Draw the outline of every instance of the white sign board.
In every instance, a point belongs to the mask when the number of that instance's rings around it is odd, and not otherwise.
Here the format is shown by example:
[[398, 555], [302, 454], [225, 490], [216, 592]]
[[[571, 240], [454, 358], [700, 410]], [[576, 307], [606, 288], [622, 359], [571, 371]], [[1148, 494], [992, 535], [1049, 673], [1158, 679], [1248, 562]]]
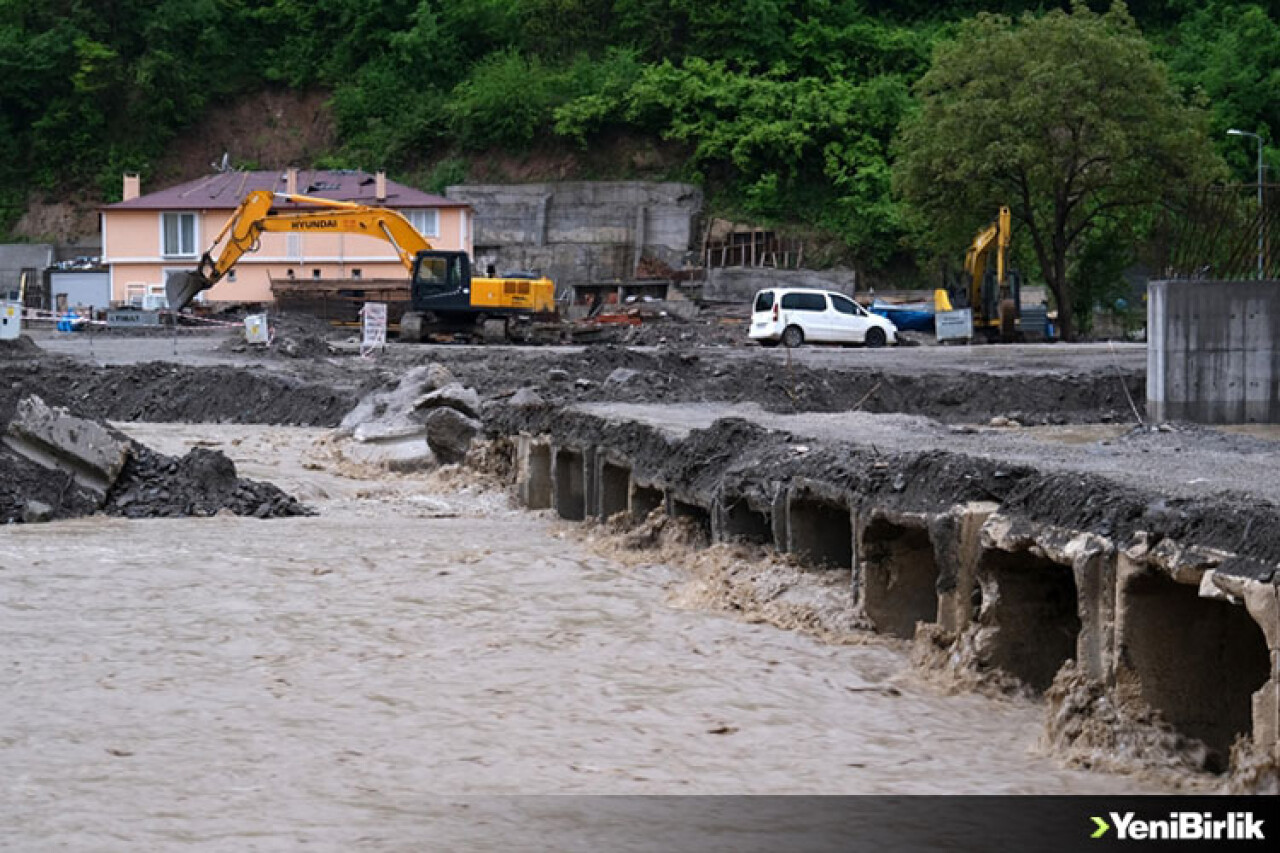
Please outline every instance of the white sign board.
[[266, 314], [257, 314], [244, 317], [246, 342], [253, 344], [269, 344], [269, 334]]
[[15, 340], [20, 336], [21, 328], [22, 307], [20, 303], [0, 302], [0, 340]]
[[387, 336], [387, 303], [366, 302], [361, 310], [363, 335], [362, 333], [361, 354], [365, 355], [374, 350], [385, 348]]
[[935, 317], [936, 338], [940, 342], [951, 340], [971, 340], [973, 336], [972, 309], [966, 308], [945, 312], [936, 312]]

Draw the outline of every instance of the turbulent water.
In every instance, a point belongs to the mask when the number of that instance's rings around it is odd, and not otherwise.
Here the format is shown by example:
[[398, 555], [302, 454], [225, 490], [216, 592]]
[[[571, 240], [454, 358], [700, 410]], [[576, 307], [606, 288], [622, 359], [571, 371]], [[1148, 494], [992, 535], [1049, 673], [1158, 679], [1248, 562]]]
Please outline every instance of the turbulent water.
[[[1133, 778], [1066, 770], [1032, 751], [1041, 728], [1040, 707], [970, 695], [944, 696], [912, 676], [905, 653], [886, 644], [829, 645], [802, 634], [667, 604], [673, 568], [624, 566], [588, 552], [566, 525], [543, 516], [513, 511], [495, 494], [447, 491], [417, 478], [363, 479], [338, 470], [316, 431], [204, 427], [199, 438], [239, 459], [245, 476], [270, 477], [322, 511], [318, 517], [267, 521], [229, 517], [140, 521], [100, 518], [0, 530], [0, 847], [8, 849], [297, 849], [411, 849], [429, 820], [468, 823], [466, 809], [439, 809], [440, 798], [490, 794], [925, 793], [1104, 793], [1151, 791]], [[191, 445], [193, 427], [139, 427], [138, 436], [169, 453]]]

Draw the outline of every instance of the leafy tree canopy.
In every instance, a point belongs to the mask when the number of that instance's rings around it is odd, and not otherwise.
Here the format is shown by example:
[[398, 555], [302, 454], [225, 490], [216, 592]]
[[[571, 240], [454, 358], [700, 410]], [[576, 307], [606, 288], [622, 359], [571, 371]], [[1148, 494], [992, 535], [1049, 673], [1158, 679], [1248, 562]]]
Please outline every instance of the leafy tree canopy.
[[1081, 4], [1040, 16], [1025, 15], [1016, 22], [1005, 16], [981, 14], [963, 24], [954, 40], [940, 44], [930, 68], [916, 86], [920, 107], [904, 125], [898, 145], [897, 186], [942, 249], [961, 244], [1004, 203], [1013, 210], [1015, 237], [1031, 244], [1040, 272], [1055, 297], [1064, 334], [1071, 336], [1073, 296], [1069, 275], [1071, 265], [1091, 239], [1132, 229], [1170, 183], [1203, 180], [1215, 174], [1216, 160], [1206, 132], [1206, 114], [1184, 104], [1123, 4], [1118, 2], [1102, 15]]

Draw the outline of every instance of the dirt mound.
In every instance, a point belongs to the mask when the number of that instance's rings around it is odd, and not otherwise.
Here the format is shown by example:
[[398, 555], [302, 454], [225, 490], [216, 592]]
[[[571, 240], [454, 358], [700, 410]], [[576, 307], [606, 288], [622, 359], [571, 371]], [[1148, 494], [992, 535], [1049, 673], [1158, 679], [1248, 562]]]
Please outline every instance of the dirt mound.
[[219, 349], [228, 352], [274, 358], [313, 360], [326, 358], [336, 354], [328, 343], [332, 340], [348, 337], [350, 333], [335, 328], [325, 321], [318, 318], [298, 314], [284, 315], [271, 315], [267, 318], [271, 333], [270, 344], [250, 344], [245, 341], [243, 332], [238, 331], [227, 339]]
[[43, 352], [28, 335], [22, 335], [15, 340], [0, 340], [0, 359], [22, 359], [39, 357]]
[[310, 510], [272, 484], [238, 478], [234, 462], [219, 451], [196, 447], [180, 458], [165, 456], [135, 443], [132, 455], [121, 476], [109, 494], [103, 510], [109, 514], [135, 518], [170, 517], [212, 515], [223, 510], [259, 518], [272, 518], [312, 514]]
[[11, 452], [0, 444], [0, 524], [9, 524], [29, 520], [77, 517], [93, 513], [96, 508], [96, 502], [91, 494], [77, 486], [72, 475], [59, 471], [52, 471]]
[[0, 421], [8, 421], [20, 397], [35, 393], [53, 405], [67, 406], [80, 416], [114, 420], [165, 422], [227, 422], [335, 426], [358, 399], [357, 391], [303, 381], [277, 372], [221, 366], [199, 368], [156, 362], [123, 366], [94, 367], [64, 359], [44, 358], [20, 372], [10, 372], [8, 385], [0, 381]]
[[872, 367], [836, 370], [810, 367], [783, 357], [726, 357], [686, 347], [664, 346], [654, 350], [633, 350], [613, 343], [588, 347], [567, 357], [564, 353], [497, 350], [491, 352], [435, 350], [429, 357], [445, 364], [464, 383], [491, 397], [508, 395], [523, 387], [532, 388], [550, 404], [623, 401], [636, 403], [755, 402], [770, 411], [786, 413], [849, 411], [922, 415], [947, 423], [985, 423], [995, 416], [1003, 416], [1026, 425], [1133, 421], [1127, 390], [1140, 408], [1145, 396], [1145, 376], [1139, 372], [1032, 373], [994, 378], [981, 373], [903, 373]]

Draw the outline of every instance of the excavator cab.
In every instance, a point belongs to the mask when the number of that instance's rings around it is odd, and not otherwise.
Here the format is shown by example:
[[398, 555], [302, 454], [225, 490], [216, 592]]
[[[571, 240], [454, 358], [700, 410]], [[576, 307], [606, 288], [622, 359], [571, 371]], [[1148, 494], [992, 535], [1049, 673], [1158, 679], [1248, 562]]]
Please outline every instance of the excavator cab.
[[471, 275], [469, 256], [462, 251], [420, 251], [415, 257], [411, 290], [412, 311], [437, 312], [455, 310], [465, 310], [470, 308]]

